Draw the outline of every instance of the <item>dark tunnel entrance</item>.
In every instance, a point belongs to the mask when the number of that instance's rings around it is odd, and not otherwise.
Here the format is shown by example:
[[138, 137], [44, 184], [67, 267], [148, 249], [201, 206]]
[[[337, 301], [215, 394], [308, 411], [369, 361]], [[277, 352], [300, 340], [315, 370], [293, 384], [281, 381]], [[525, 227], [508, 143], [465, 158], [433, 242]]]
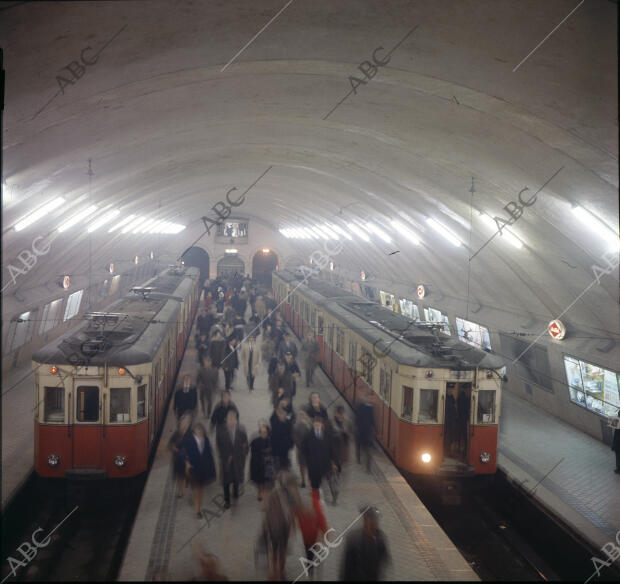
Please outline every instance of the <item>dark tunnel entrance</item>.
[[181, 258], [186, 266], [199, 267], [200, 273], [201, 284], [203, 284], [205, 280], [209, 278], [210, 262], [209, 256], [204, 249], [197, 247], [191, 247], [185, 251]]
[[252, 276], [253, 280], [256, 280], [267, 287], [271, 287], [272, 279], [272, 273], [277, 267], [279, 262], [277, 254], [272, 250], [267, 250], [263, 249], [254, 255], [252, 263]]

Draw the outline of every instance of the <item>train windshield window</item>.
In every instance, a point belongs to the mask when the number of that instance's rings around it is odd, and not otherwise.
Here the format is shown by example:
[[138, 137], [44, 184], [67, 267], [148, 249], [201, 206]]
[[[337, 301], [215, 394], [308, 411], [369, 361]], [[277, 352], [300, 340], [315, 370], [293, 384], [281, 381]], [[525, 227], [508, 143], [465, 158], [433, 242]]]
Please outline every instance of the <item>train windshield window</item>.
[[438, 410], [438, 390], [422, 389], [420, 391], [420, 405], [418, 418], [419, 422], [436, 422], [438, 418], [437, 416]]
[[477, 423], [495, 423], [495, 398], [496, 390], [480, 390], [478, 393]]
[[130, 388], [110, 388], [110, 422], [130, 422]]
[[142, 385], [138, 387], [137, 396], [137, 416], [139, 420], [146, 417], [146, 385]]
[[97, 422], [99, 419], [99, 387], [93, 386], [79, 386], [77, 389], [77, 398], [76, 402], [77, 412], [76, 419], [80, 422]]
[[65, 412], [64, 387], [46, 387], [44, 389], [44, 422], [64, 422]]
[[413, 412], [413, 389], [409, 387], [403, 386], [403, 402], [402, 417], [411, 419]]

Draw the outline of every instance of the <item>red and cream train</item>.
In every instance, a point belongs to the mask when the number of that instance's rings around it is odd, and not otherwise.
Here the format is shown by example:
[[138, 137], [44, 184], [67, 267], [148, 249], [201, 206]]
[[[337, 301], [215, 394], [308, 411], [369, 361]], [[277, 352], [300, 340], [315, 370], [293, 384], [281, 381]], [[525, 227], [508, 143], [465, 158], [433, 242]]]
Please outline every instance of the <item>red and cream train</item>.
[[[503, 363], [498, 357], [445, 334], [434, 324], [412, 321], [363, 298], [314, 278], [302, 284], [302, 276], [283, 269], [273, 274], [273, 292], [289, 325], [300, 338], [310, 330], [316, 335], [320, 350], [322, 367], [339, 391], [351, 405], [356, 405], [362, 391], [370, 390], [375, 405], [376, 438], [400, 470], [413, 475], [437, 475], [454, 479], [479, 475], [492, 475], [496, 472], [498, 431]], [[460, 415], [456, 415], [456, 405], [460, 404]]]
[[200, 293], [198, 269], [170, 267], [114, 303], [107, 312], [85, 314], [85, 324], [56, 339], [33, 355], [35, 387], [35, 452], [34, 469], [39, 476], [50, 478], [125, 478], [134, 477], [145, 471], [159, 430], [164, 421], [166, 403], [175, 383], [175, 379], [191, 329]]

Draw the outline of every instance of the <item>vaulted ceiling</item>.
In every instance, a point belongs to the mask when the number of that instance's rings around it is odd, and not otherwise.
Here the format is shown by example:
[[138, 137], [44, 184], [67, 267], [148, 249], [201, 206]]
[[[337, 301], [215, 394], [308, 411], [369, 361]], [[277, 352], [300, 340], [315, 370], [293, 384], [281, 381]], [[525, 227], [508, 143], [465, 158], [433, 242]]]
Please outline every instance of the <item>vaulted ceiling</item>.
[[[588, 0], [577, 7], [577, 0], [251, 0], [221, 1], [160, 0], [131, 2], [0, 3], [0, 44], [3, 48], [6, 85], [3, 137], [3, 279], [7, 278], [6, 266], [38, 236], [51, 236], [50, 253], [14, 287], [22, 292], [65, 272], [84, 273], [89, 262], [98, 269], [112, 258], [130, 258], [157, 245], [172, 256], [183, 251], [205, 231], [201, 218], [234, 187], [247, 194], [240, 213], [268, 227], [281, 247], [306, 257], [321, 241], [282, 238], [278, 229], [328, 222], [342, 226], [362, 219], [392, 232], [392, 245], [378, 238], [345, 240], [339, 264], [401, 282], [430, 282], [447, 294], [502, 306], [509, 310], [557, 315], [569, 307], [565, 319], [600, 330], [602, 336], [618, 334], [618, 269], [575, 300], [593, 280], [592, 263], [606, 266], [601, 255], [617, 248], [618, 207], [617, 4], [606, 0]], [[58, 223], [91, 204], [126, 215], [139, 214], [187, 226], [178, 234], [86, 233], [85, 224], [58, 234]], [[520, 250], [498, 236], [472, 258], [494, 232], [477, 213], [511, 218], [504, 206], [539, 193], [510, 229], [522, 243]], [[32, 210], [61, 195], [66, 202], [29, 227], [16, 232], [15, 224]], [[431, 227], [429, 217], [449, 228], [463, 243], [457, 248]], [[392, 228], [394, 218], [407, 225], [421, 241], [416, 246]], [[598, 227], [592, 229], [571, 209], [577, 204]]]

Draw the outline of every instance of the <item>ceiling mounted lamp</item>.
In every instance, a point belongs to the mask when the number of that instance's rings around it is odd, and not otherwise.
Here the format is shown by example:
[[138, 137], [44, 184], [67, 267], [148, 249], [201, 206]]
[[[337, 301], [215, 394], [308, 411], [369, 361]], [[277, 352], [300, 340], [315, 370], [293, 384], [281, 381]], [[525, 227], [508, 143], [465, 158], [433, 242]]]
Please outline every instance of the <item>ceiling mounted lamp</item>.
[[392, 243], [392, 239], [381, 229], [371, 222], [368, 222], [364, 225], [367, 229], [376, 235], [386, 243]]
[[47, 215], [60, 206], [66, 201], [63, 197], [58, 197], [44, 205], [35, 211], [29, 214], [16, 223], [14, 227], [15, 231], [19, 232], [43, 217]]
[[110, 211], [109, 211], [103, 215], [98, 219], [97, 219], [87, 228], [87, 232], [90, 233], [94, 232], [105, 224], [110, 222], [120, 214], [120, 210], [115, 209]]
[[[504, 237], [506, 241], [518, 249], [520, 249], [523, 247], [523, 243], [511, 232], [505, 227], [503, 227], [500, 234], [500, 237]], [[488, 215], [482, 212], [479, 212], [479, 217], [487, 226], [495, 231], [497, 231], [498, 226], [494, 220]]]
[[576, 204], [574, 204], [572, 208], [573, 213], [580, 221], [583, 224], [605, 241], [609, 248], [609, 251], [613, 252], [618, 250], [620, 246], [620, 241], [617, 233], [610, 229], [607, 224], [600, 220], [593, 214]]
[[124, 218], [113, 226], [113, 227], [108, 230], [108, 233], [111, 233], [122, 227], [126, 225], [135, 219], [135, 215], [132, 214]]
[[370, 238], [356, 225], [352, 223], [348, 223], [347, 226], [351, 232], [352, 232], [356, 235], [361, 239], [367, 242], [370, 242]]
[[402, 223], [397, 220], [392, 220], [391, 223], [392, 227], [397, 231], [397, 233], [403, 236], [410, 241], [415, 245], [420, 245], [420, 241], [415, 234]]
[[58, 232], [63, 232], [67, 230], [76, 224], [97, 211], [99, 207], [92, 205], [74, 215], [69, 219], [63, 223], [58, 227]]
[[263, 254], [268, 254], [270, 253], [270, 249], [268, 248], [263, 248], [262, 251]]
[[462, 244], [461, 242], [455, 234], [441, 223], [432, 218], [427, 218], [426, 220], [428, 224], [446, 239], [456, 247], [460, 247]]
[[141, 217], [136, 217], [130, 222], [125, 225], [121, 231], [121, 233], [125, 234], [129, 232], [134, 230], [138, 225], [147, 220], [145, 219], [147, 218], [139, 216]]
[[344, 237], [352, 242], [353, 238], [346, 231], [336, 224], [330, 224], [331, 229]]

